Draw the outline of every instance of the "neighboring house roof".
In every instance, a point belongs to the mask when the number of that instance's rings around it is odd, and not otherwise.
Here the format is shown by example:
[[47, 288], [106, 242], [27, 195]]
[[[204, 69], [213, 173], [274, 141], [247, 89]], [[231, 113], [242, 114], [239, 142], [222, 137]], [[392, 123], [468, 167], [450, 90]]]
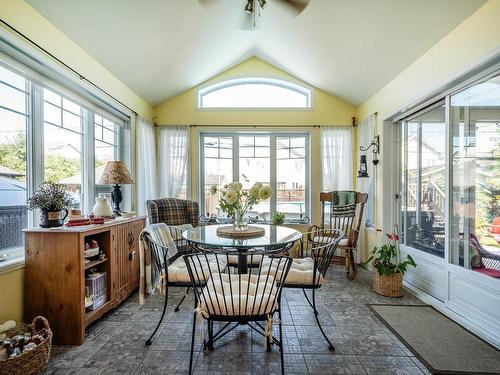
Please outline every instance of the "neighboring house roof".
[[[80, 172], [76, 174], [58, 181], [58, 183], [66, 185], [80, 185], [82, 180], [81, 172]], [[96, 168], [95, 169], [95, 183], [98, 184], [101, 176], [105, 168], [105, 165], [103, 165]]]
[[19, 172], [5, 166], [1, 165], [0, 166], [0, 176], [13, 177], [18, 177], [25, 176], [25, 174]]
[[26, 206], [26, 185], [24, 181], [20, 181], [13, 178], [2, 176], [0, 174], [0, 207], [5, 206]]

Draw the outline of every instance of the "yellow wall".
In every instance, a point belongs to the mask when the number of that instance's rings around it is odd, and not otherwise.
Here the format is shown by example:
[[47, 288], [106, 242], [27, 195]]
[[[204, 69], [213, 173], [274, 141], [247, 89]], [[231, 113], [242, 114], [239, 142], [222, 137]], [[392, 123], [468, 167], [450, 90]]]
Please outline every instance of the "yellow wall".
[[[321, 190], [320, 149], [320, 128], [310, 128], [311, 125], [350, 125], [356, 109], [351, 105], [329, 94], [308, 85], [287, 73], [259, 59], [254, 57], [228, 70], [204, 83], [162, 103], [155, 108], [155, 122], [164, 125], [211, 125], [210, 130], [226, 129], [232, 125], [266, 125], [266, 128], [257, 128], [257, 130], [277, 130], [285, 128], [289, 125], [305, 125], [309, 127], [299, 128], [295, 127], [291, 130], [298, 131], [302, 130], [310, 131], [311, 153], [311, 165], [316, 167], [311, 169], [312, 220], [316, 223], [320, 220], [320, 203], [318, 199]], [[199, 88], [218, 82], [241, 77], [263, 77], [280, 79], [310, 87], [312, 92], [312, 110], [203, 110], [197, 109], [197, 92]], [[198, 196], [198, 149], [199, 131], [209, 129], [206, 127], [191, 128], [191, 197], [196, 200]], [[356, 139], [354, 130], [352, 148], [356, 149]], [[353, 171], [357, 162], [353, 160]], [[250, 126], [247, 130], [255, 130]]]
[[256, 111], [230, 110], [200, 110], [196, 108], [197, 100], [197, 90], [201, 87], [229, 79], [245, 77], [261, 77], [282, 79], [301, 85], [308, 85], [294, 77], [273, 66], [254, 57], [230, 69], [200, 85], [193, 88], [155, 107], [155, 122], [164, 125], [190, 125], [194, 124], [215, 125], [229, 125], [240, 124], [263, 125], [347, 125], [352, 123], [351, 119], [355, 112], [355, 108], [350, 104], [320, 90], [312, 87], [312, 110], [260, 110]]
[[[383, 136], [382, 127], [383, 120], [393, 115], [407, 106], [411, 105], [440, 87], [458, 77], [467, 70], [495, 54], [500, 52], [500, 0], [491, 0], [483, 6], [391, 81], [357, 109], [357, 117], [361, 120], [374, 112], [378, 112], [376, 133]], [[382, 202], [380, 193], [384, 187], [384, 182], [379, 172], [377, 178], [376, 217], [376, 228], [382, 227]], [[369, 240], [368, 249], [376, 245], [376, 237], [373, 232], [368, 232]], [[383, 157], [377, 167], [380, 172], [385, 167]], [[386, 148], [382, 138], [382, 145]]]
[[0, 275], [0, 322], [12, 319], [16, 321], [22, 321], [23, 313], [24, 284], [23, 280], [24, 276], [24, 269], [18, 269]]
[[[154, 113], [153, 107], [147, 103], [101, 65], [87, 53], [60, 31], [39, 13], [22, 0], [0, 0], [0, 18], [21, 32], [73, 68], [144, 117], [151, 120]], [[23, 307], [23, 277], [24, 273], [23, 269], [0, 274], [0, 321], [7, 319], [21, 320]]]
[[20, 0], [0, 0], [0, 18], [50, 52], [58, 58], [106, 91], [146, 118], [152, 119], [153, 115], [153, 108], [108, 71], [86, 52], [59, 30], [45, 18], [24, 1]]

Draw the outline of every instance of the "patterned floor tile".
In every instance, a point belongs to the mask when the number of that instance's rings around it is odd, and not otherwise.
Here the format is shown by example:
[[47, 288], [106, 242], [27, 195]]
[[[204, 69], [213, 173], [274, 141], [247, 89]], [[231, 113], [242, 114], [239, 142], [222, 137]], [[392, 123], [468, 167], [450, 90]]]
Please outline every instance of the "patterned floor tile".
[[[400, 303], [416, 304], [421, 302], [409, 294], [400, 299], [387, 299], [372, 292], [370, 286], [370, 273], [362, 268], [355, 281], [347, 280], [342, 267], [336, 267], [327, 274], [327, 281], [316, 293], [317, 310], [325, 333], [336, 347], [336, 351], [330, 351], [317, 325], [313, 311], [300, 289], [285, 289], [282, 298], [282, 323], [284, 343], [285, 374], [425, 374], [429, 373], [405, 346], [383, 324], [367, 307], [367, 303]], [[138, 294], [134, 293], [130, 298], [87, 329], [85, 343], [80, 347], [54, 346], [46, 374], [92, 375], [96, 374], [125, 375], [187, 374], [188, 370], [192, 330], [194, 297], [191, 291], [178, 311], [173, 310], [184, 294], [184, 288], [170, 288], [166, 312], [163, 322], [149, 347], [143, 345], [155, 328], [163, 310], [165, 296], [158, 294], [152, 295], [142, 307], [138, 302]], [[264, 337], [247, 326], [239, 326], [216, 342], [214, 351], [202, 352], [200, 322], [196, 320], [194, 363], [194, 374], [281, 374], [280, 352], [275, 344], [270, 352], [266, 352]], [[273, 337], [279, 338], [279, 326], [277, 316], [273, 325]], [[213, 328], [216, 333], [223, 323], [216, 323]]]

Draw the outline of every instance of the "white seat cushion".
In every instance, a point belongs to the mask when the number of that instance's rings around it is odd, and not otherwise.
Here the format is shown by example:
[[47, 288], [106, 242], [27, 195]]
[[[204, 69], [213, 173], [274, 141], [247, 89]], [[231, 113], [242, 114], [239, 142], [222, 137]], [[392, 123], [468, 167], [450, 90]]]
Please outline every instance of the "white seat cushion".
[[[256, 254], [258, 255], [248, 256], [247, 257], [247, 261], [249, 265], [254, 265], [252, 266], [259, 265], [262, 259], [262, 255]], [[228, 255], [228, 264], [231, 265], [238, 265], [239, 259], [238, 260], [238, 255]]]
[[[223, 271], [226, 265], [225, 256], [220, 256], [216, 259], [215, 255], [210, 254], [205, 257], [204, 255], [192, 258], [196, 268], [202, 266], [203, 272], [198, 269], [198, 276], [206, 281], [211, 273]], [[168, 282], [175, 282], [190, 283], [191, 281], [187, 267], [183, 255], [175, 260], [172, 264], [168, 266]]]
[[[317, 270], [316, 275], [316, 281], [317, 282], [313, 283], [314, 270], [314, 260], [310, 257], [303, 258], [293, 259], [292, 263], [285, 281], [285, 285], [314, 285], [318, 286], [323, 284], [324, 279], [323, 277]], [[268, 270], [270, 258], [266, 258], [263, 262], [262, 267], [264, 270]], [[276, 277], [280, 277], [280, 272], [278, 272]], [[270, 268], [275, 268], [272, 264]]]
[[232, 275], [226, 274], [213, 273], [207, 281], [200, 299], [200, 309], [203, 314], [225, 316], [239, 315], [240, 316], [255, 316], [268, 314], [272, 312], [276, 307], [277, 287], [273, 277], [268, 277], [268, 274], [254, 275], [244, 274], [240, 276], [236, 274]]
[[[349, 245], [349, 239], [347, 238], [343, 238], [339, 241], [338, 246], [343, 247], [345, 247]], [[326, 244], [328, 242], [329, 238], [325, 240], [325, 238], [323, 237], [314, 237], [312, 241]]]

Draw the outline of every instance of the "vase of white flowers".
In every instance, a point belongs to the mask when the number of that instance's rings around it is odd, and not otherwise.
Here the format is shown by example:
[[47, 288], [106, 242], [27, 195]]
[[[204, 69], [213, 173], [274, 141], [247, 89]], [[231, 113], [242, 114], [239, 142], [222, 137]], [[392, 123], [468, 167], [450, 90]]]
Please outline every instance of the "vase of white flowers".
[[247, 191], [243, 190], [242, 184], [239, 182], [233, 182], [226, 185], [222, 188], [218, 188], [217, 186], [212, 186], [210, 190], [212, 194], [220, 193], [219, 201], [220, 209], [234, 219], [233, 224], [234, 230], [239, 231], [244, 231], [248, 229], [248, 224], [246, 221], [246, 212], [262, 200], [268, 200], [272, 194], [272, 190], [269, 186], [265, 186], [260, 183], [256, 183]]

